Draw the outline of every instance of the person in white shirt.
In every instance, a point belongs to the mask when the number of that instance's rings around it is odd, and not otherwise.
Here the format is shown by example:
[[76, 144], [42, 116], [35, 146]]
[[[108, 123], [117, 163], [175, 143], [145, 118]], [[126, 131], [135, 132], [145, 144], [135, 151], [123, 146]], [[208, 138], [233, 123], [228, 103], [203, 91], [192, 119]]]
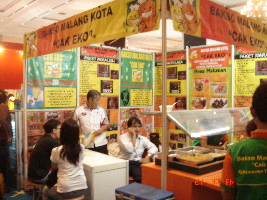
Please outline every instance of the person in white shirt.
[[101, 94], [96, 90], [89, 90], [87, 96], [87, 101], [85, 105], [80, 106], [75, 109], [73, 119], [77, 121], [80, 127], [81, 133], [81, 135], [84, 135], [84, 142], [85, 148], [102, 153], [107, 154], [108, 154], [107, 145], [107, 141], [105, 132], [109, 127], [109, 123], [106, 112], [102, 107], [98, 105], [100, 101], [101, 97]]
[[48, 186], [44, 186], [43, 191], [43, 200], [50, 199], [48, 200], [61, 199], [68, 199], [77, 197], [82, 195], [87, 187], [86, 179], [83, 168], [84, 151], [85, 149], [83, 145], [79, 143], [79, 127], [76, 121], [72, 118], [68, 118], [61, 126], [60, 139], [61, 146], [53, 148], [50, 159], [52, 163], [52, 169], [54, 170], [58, 169], [57, 176], [57, 184], [50, 188]]
[[[124, 159], [129, 160], [129, 176], [133, 177], [134, 181], [141, 183], [142, 172], [140, 164], [144, 164], [150, 162], [150, 161], [154, 154], [158, 153], [158, 148], [147, 138], [143, 136], [139, 135], [141, 126], [142, 125], [140, 119], [139, 119], [135, 117], [131, 117], [128, 121], [127, 123], [129, 132], [122, 134], [119, 138], [118, 136], [118, 141], [122, 154], [121, 158]], [[147, 149], [148, 153], [146, 157], [142, 158], [145, 149]]]

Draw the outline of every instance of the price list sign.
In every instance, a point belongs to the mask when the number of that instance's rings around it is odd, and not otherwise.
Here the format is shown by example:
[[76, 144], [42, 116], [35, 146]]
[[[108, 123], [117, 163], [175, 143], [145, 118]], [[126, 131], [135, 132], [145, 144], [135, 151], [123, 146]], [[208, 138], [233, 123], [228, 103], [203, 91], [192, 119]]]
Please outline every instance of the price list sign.
[[265, 53], [251, 52], [253, 53], [242, 53], [237, 46], [236, 50], [235, 59], [235, 72], [234, 70], [235, 78], [234, 97], [235, 107], [246, 107], [251, 105], [252, 97], [255, 90], [258, 86], [260, 84], [264, 82], [267, 82], [267, 54]]

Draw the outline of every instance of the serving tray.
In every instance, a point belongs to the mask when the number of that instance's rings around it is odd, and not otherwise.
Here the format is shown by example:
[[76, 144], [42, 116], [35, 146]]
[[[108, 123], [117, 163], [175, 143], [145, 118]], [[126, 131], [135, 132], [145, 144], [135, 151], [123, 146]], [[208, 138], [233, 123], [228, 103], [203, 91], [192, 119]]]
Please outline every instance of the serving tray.
[[[214, 171], [222, 169], [224, 160], [212, 161], [198, 165], [192, 165], [180, 162], [178, 160], [174, 160], [172, 161], [168, 161], [168, 167], [172, 169], [178, 170], [194, 174], [199, 175], [205, 174]], [[161, 164], [161, 160], [160, 158], [156, 158], [155, 160], [155, 164], [160, 166]]]

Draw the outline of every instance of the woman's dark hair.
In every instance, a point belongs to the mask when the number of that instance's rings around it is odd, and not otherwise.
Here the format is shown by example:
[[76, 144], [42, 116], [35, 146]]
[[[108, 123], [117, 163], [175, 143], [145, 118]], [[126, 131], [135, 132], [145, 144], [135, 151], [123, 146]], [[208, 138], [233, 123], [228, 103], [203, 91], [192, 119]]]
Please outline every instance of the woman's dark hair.
[[43, 126], [43, 127], [45, 131], [45, 133], [52, 133], [53, 129], [55, 129], [60, 125], [60, 121], [55, 119], [51, 119], [47, 121]]
[[139, 124], [142, 126], [141, 120], [136, 117], [131, 117], [127, 122], [127, 126], [130, 127], [134, 124], [138, 123]]
[[63, 123], [61, 127], [60, 138], [60, 142], [63, 147], [60, 153], [60, 158], [64, 159], [66, 157], [69, 162], [75, 165], [77, 165], [77, 164], [79, 160], [79, 156], [81, 151], [81, 147], [79, 141], [79, 127], [77, 123], [74, 119], [70, 118], [67, 118]]
[[266, 83], [262, 83], [255, 91], [253, 95], [252, 106], [252, 107], [255, 111], [255, 113], [261, 122], [267, 122], [267, 85]]
[[7, 102], [8, 98], [7, 92], [1, 89], [0, 90], [0, 104], [5, 104]]

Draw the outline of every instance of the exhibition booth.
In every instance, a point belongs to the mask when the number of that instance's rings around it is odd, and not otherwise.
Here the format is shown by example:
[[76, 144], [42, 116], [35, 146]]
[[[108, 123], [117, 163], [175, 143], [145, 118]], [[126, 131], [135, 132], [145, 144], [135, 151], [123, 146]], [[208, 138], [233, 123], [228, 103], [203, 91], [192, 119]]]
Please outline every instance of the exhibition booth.
[[[50, 118], [58, 119], [62, 122], [73, 115], [73, 111], [76, 107], [85, 103], [88, 90], [95, 89], [99, 91], [102, 96], [100, 105], [106, 110], [111, 126], [106, 133], [109, 144], [117, 141], [117, 135], [127, 132], [127, 121], [132, 115], [141, 119], [142, 125], [141, 131], [144, 136], [148, 136], [151, 132], [160, 132], [163, 148], [159, 165], [157, 162], [143, 165], [143, 184], [172, 191], [177, 199], [200, 199], [194, 196], [201, 196], [206, 189], [217, 197], [221, 190], [217, 181], [215, 185], [211, 182], [219, 179], [221, 164], [200, 175], [174, 168], [170, 168], [170, 162], [180, 162], [176, 160], [170, 160], [169, 147], [174, 150], [191, 146], [193, 138], [201, 136], [200, 126], [203, 121], [221, 121], [221, 130], [210, 129], [210, 134], [227, 133], [233, 143], [246, 138], [244, 126], [251, 118], [248, 108], [250, 106], [254, 90], [261, 82], [265, 82], [265, 69], [267, 53], [261, 53], [266, 51], [265, 40], [265, 32], [258, 29], [263, 24], [245, 17], [236, 12], [207, 0], [188, 1], [182, 5], [173, 0], [169, 0], [170, 12], [172, 16], [174, 30], [194, 36], [216, 40], [226, 43], [221, 45], [191, 47], [181, 50], [166, 52], [166, 23], [167, 1], [153, 0], [116, 0], [27, 34], [24, 41], [24, 56], [25, 62], [23, 108], [23, 126], [25, 131], [24, 178], [27, 178], [27, 166], [30, 153], [39, 138], [43, 133], [42, 125]], [[153, 53], [134, 51], [130, 49], [91, 45], [99, 42], [114, 40], [130, 35], [159, 29], [159, 21], [162, 20], [162, 52]], [[84, 168], [90, 181], [89, 185], [94, 188], [98, 185], [104, 185], [106, 179], [101, 177], [106, 175], [105, 170], [98, 174], [98, 165], [92, 167], [92, 163], [100, 162], [101, 156], [92, 155], [87, 151], [84, 164]], [[116, 176], [114, 182], [119, 182], [118, 187], [128, 184], [128, 162], [115, 158], [103, 159], [107, 162], [103, 168], [117, 171], [115, 165], [119, 166], [121, 177]], [[186, 19], [185, 6], [195, 14], [192, 21]], [[151, 8], [149, 18], [144, 14], [147, 8]], [[101, 200], [106, 198], [90, 196], [90, 199]], [[171, 105], [171, 112], [167, 111], [166, 105]], [[182, 21], [174, 17], [181, 14]], [[210, 163], [219, 161], [209, 159]], [[138, 16], [137, 24], [133, 19]], [[245, 26], [251, 23], [255, 26]], [[204, 195], [202, 199], [209, 199]], [[176, 14], [178, 8], [181, 12]], [[115, 195], [109, 198], [115, 199]]]

